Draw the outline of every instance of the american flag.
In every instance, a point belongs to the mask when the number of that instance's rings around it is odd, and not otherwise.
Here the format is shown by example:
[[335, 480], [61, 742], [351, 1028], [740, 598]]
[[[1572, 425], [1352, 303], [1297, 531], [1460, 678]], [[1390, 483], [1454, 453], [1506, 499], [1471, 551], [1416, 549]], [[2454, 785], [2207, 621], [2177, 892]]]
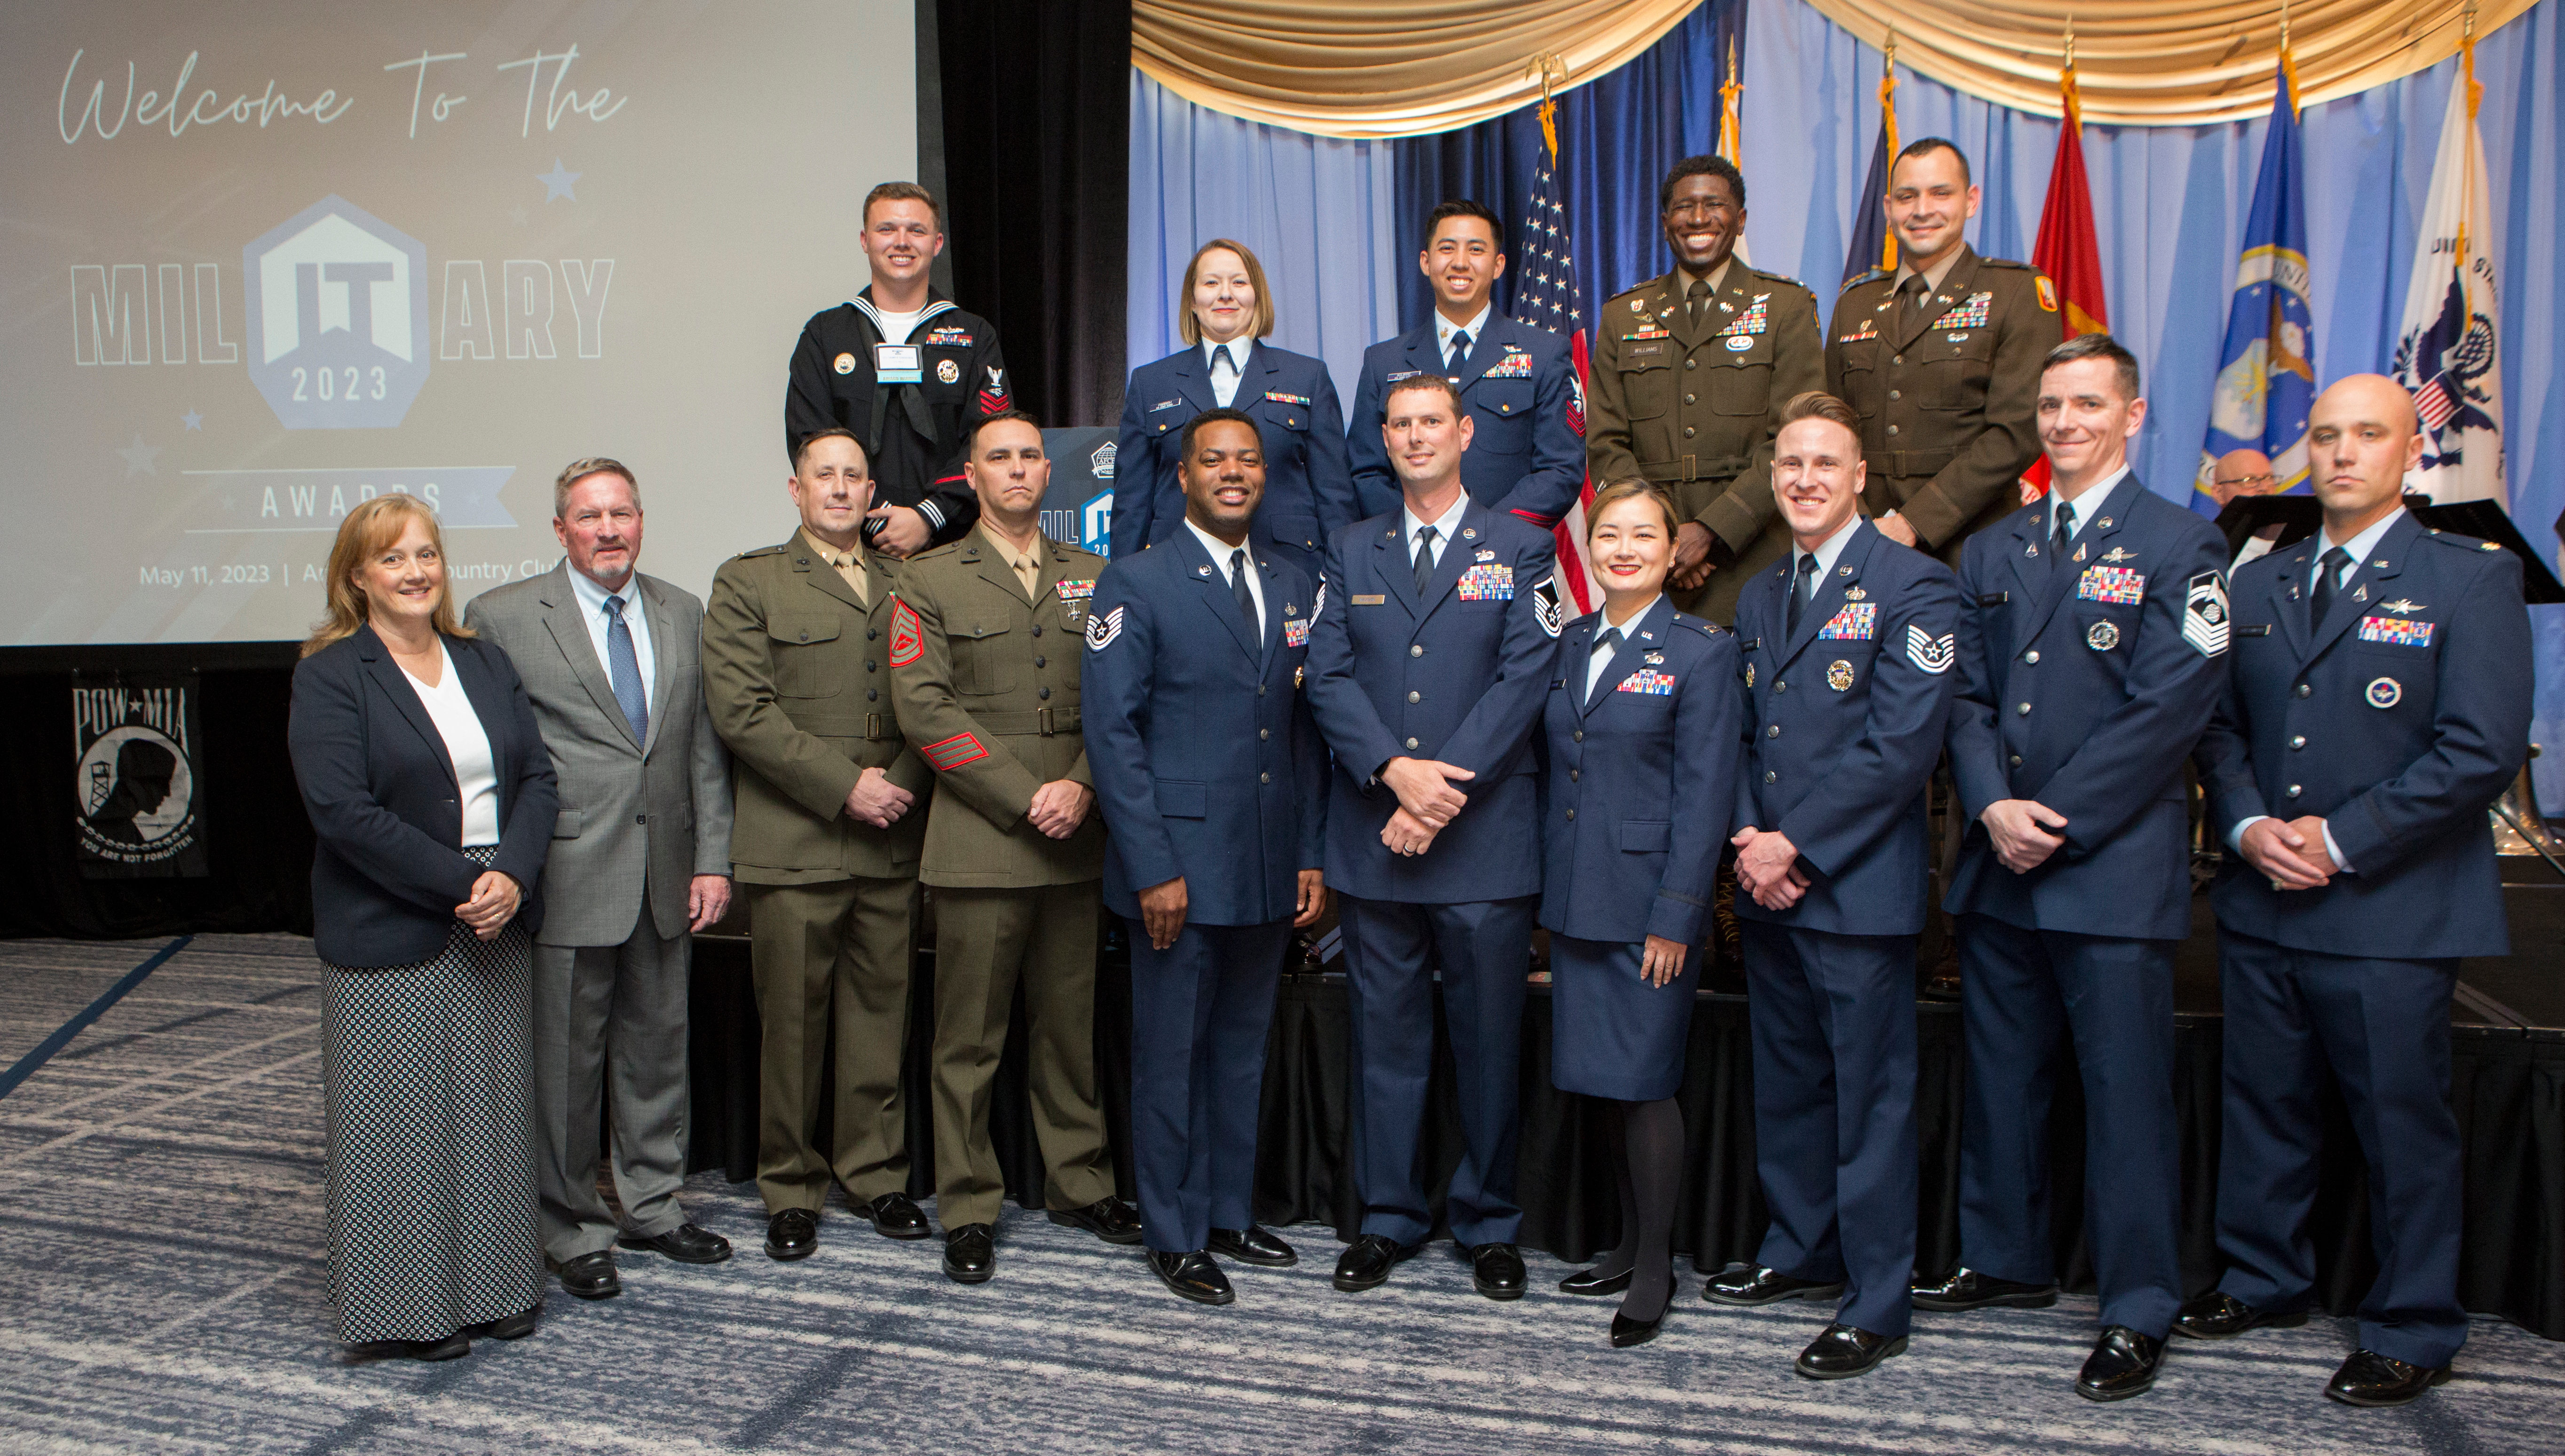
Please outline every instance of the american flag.
[[[1570, 338], [1573, 370], [1569, 423], [1580, 439], [1584, 435], [1586, 386], [1589, 370], [1589, 347], [1583, 327], [1583, 300], [1574, 269], [1567, 217], [1553, 167], [1554, 142], [1538, 153], [1522, 243], [1523, 267], [1515, 298], [1515, 315], [1523, 321]], [[1585, 540], [1586, 509], [1594, 495], [1589, 476], [1576, 503], [1554, 529], [1558, 544], [1557, 571], [1563, 607], [1572, 604], [1574, 615], [1592, 610], [1600, 604]]]
[[2437, 432], [2456, 413], [2457, 405], [2449, 386], [2448, 372], [2443, 371], [2414, 392], [2418, 414], [2427, 430]]

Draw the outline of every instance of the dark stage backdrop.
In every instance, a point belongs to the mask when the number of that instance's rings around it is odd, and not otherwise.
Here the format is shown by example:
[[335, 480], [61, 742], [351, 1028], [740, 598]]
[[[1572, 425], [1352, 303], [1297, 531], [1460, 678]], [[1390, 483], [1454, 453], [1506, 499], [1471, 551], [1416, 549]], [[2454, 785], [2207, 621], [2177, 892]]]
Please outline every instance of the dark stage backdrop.
[[942, 157], [947, 183], [946, 226], [955, 302], [992, 320], [1000, 333], [1018, 403], [1048, 426], [1112, 425], [1123, 405], [1131, 11], [1127, 0], [937, 0], [935, 22], [941, 53]]

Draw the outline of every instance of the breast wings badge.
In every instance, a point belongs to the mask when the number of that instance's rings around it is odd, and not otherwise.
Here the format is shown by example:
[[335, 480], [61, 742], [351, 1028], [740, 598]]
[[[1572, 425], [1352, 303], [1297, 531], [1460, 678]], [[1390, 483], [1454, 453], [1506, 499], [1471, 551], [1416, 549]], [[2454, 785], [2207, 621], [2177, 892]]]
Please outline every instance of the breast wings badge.
[[1545, 578], [1533, 588], [1532, 595], [1535, 614], [1545, 633], [1552, 638], [1557, 637], [1562, 627], [1562, 614], [1555, 578]]
[[1929, 674], [1938, 675], [1946, 673], [1956, 660], [1956, 634], [1946, 634], [1936, 637], [1920, 624], [1910, 623], [1907, 641], [1907, 653], [1911, 662], [1919, 669]]
[[2220, 574], [2214, 571], [2200, 574], [2191, 579], [2188, 586], [2182, 631], [2184, 639], [2204, 656], [2215, 656], [2228, 649], [2230, 617], [2226, 589]]

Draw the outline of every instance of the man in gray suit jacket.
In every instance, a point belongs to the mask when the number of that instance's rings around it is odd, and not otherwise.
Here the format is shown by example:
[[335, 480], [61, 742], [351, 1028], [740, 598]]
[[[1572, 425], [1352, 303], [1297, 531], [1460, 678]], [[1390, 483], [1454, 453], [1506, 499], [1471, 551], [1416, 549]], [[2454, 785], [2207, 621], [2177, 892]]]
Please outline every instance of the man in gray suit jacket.
[[[701, 683], [701, 601], [668, 583], [636, 573], [644, 525], [636, 481], [616, 460], [577, 460], [557, 478], [555, 530], [567, 557], [555, 571], [488, 592], [471, 603], [466, 622], [507, 651], [529, 693], [560, 782], [560, 808], [545, 879], [547, 914], [535, 948], [533, 1027], [539, 1209], [542, 1240], [567, 1292], [590, 1300], [621, 1292], [610, 1245], [652, 1249], [682, 1263], [716, 1263], [731, 1257], [727, 1241], [688, 1222], [679, 1202], [687, 1105], [687, 1005], [690, 934], [710, 927], [728, 908], [733, 802], [725, 750], [712, 728]], [[611, 1109], [611, 1171], [622, 1213], [619, 1225], [597, 1190], [601, 1100]]]

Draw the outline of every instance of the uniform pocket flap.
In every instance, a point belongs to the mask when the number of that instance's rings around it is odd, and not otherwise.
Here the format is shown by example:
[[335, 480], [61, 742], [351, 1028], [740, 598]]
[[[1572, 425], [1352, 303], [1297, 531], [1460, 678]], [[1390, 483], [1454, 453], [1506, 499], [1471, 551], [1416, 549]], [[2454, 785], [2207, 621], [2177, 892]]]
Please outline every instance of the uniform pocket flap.
[[1301, 515], [1271, 514], [1264, 519], [1270, 538], [1284, 543], [1313, 549], [1317, 546], [1320, 534], [1318, 522], [1312, 517]]
[[558, 839], [578, 838], [582, 832], [582, 811], [571, 808], [562, 808], [557, 811], [556, 823], [552, 837]]
[[1622, 820], [1618, 832], [1618, 847], [1622, 851], [1637, 852], [1666, 852], [1670, 845], [1670, 822], [1664, 821]]
[[801, 643], [828, 641], [836, 638], [840, 632], [840, 619], [832, 614], [788, 614], [780, 613], [768, 618], [767, 629], [770, 637], [779, 641]]
[[1198, 781], [1179, 781], [1159, 780], [1154, 785], [1156, 806], [1162, 816], [1201, 819], [1207, 816], [1207, 785]]

